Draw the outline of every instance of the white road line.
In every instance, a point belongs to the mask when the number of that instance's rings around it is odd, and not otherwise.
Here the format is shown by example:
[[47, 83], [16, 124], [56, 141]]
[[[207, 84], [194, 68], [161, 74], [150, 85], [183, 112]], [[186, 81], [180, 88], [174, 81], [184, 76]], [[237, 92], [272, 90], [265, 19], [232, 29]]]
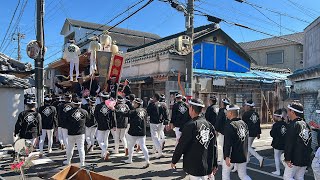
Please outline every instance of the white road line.
[[280, 179], [282, 179], [282, 177], [280, 176], [274, 175], [274, 174], [263, 171], [249, 167], [247, 167], [247, 169], [253, 171], [264, 174], [270, 176]]

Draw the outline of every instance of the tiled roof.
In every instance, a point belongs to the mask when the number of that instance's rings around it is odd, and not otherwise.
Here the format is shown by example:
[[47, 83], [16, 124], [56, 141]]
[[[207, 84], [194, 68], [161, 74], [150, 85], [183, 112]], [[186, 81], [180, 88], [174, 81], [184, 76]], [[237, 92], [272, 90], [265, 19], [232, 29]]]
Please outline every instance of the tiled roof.
[[[131, 35], [136, 36], [143, 37], [155, 40], [160, 39], [161, 37], [155, 34], [144, 32], [132, 30], [122, 28], [118, 28], [116, 27], [109, 31], [111, 32], [118, 33], [126, 35]], [[96, 30], [97, 29], [103, 31], [103, 30], [107, 30], [112, 26], [108, 26], [95, 23], [80, 21], [78, 20], [68, 19], [65, 21], [67, 21], [73, 25], [74, 26], [82, 27], [84, 28], [88, 28]]]
[[251, 68], [251, 70], [256, 70], [266, 72], [282, 73], [286, 74], [288, 73], [292, 73], [290, 69], [284, 69], [276, 68], [261, 66], [253, 65], [252, 63]]
[[[123, 56], [125, 56], [126, 62], [128, 62], [134, 59], [135, 60], [139, 60], [140, 58], [144, 58], [150, 55], [152, 56], [156, 53], [163, 53], [167, 52], [179, 54], [175, 49], [175, 42], [176, 38], [182, 35], [186, 35], [186, 32], [182, 32], [166, 37], [138, 47], [127, 50], [129, 51]], [[212, 33], [219, 33], [227, 39], [227, 42], [230, 47], [237, 50], [237, 52], [238, 52], [247, 59], [253, 62], [254, 61], [239, 45], [222, 30], [219, 28], [215, 28], [217, 27], [213, 24], [208, 24], [210, 25], [206, 25], [198, 27], [194, 29], [194, 41], [195, 45], [198, 41], [200, 42], [202, 37], [209, 35], [212, 35]]]
[[31, 85], [28, 80], [19, 78], [13, 75], [5, 74], [0, 74], [0, 87], [3, 88], [3, 87], [10, 88], [19, 88], [26, 89], [30, 87]]
[[[286, 44], [302, 44], [303, 46], [304, 33], [302, 32], [298, 32], [300, 33], [296, 33], [282, 36], [269, 38], [254, 41], [239, 43], [239, 44], [243, 49], [248, 50], [266, 47], [283, 45]], [[286, 40], [287, 39], [289, 40]]]
[[0, 71], [1, 73], [10, 72], [22, 72], [31, 71], [32, 69], [32, 65], [29, 63], [25, 64], [15, 60], [6, 55], [2, 53], [0, 53]]

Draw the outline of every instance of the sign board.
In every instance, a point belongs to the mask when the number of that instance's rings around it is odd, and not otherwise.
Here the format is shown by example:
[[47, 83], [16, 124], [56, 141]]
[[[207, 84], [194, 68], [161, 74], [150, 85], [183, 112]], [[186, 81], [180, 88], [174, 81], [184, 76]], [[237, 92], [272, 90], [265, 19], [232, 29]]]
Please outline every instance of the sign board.
[[39, 56], [40, 50], [40, 48], [37, 42], [38, 41], [33, 40], [31, 41], [27, 44], [27, 49], [26, 47], [27, 54], [31, 59], [35, 59]]
[[97, 62], [96, 60], [97, 66], [97, 67], [99, 74], [99, 83], [101, 87], [105, 87], [107, 79], [108, 79], [109, 74], [111, 66], [111, 62], [112, 54], [111, 52], [99, 51], [97, 51], [96, 54]]
[[122, 68], [124, 63], [124, 58], [122, 56], [118, 55], [114, 55], [113, 62], [112, 60], [112, 65], [110, 73], [110, 77], [112, 76], [116, 76], [116, 82], [119, 82], [121, 77]]
[[226, 79], [222, 78], [217, 78], [219, 79], [213, 79], [213, 86], [220, 86], [225, 87], [226, 85]]

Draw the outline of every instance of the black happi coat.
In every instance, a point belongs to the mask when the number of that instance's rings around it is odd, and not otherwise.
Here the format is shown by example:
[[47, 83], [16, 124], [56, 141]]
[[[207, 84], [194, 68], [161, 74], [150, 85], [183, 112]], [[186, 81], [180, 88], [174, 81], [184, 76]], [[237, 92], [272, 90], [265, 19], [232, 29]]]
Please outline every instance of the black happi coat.
[[286, 139], [284, 152], [285, 160], [286, 161], [290, 161], [293, 165], [301, 167], [308, 166], [311, 160], [311, 151], [312, 153], [311, 145], [312, 139], [310, 126], [302, 119], [298, 118], [290, 122], [287, 128]]
[[182, 133], [181, 137], [172, 157], [172, 163], [175, 164], [178, 162], [182, 155], [184, 155], [183, 160], [183, 167], [184, 171], [191, 175], [196, 176], [205, 176], [211, 174], [214, 168], [218, 166], [217, 161], [218, 154], [217, 153], [217, 145], [214, 126], [210, 123], [203, 117], [198, 116], [185, 124]]
[[116, 126], [117, 128], [121, 128], [122, 129], [127, 128], [128, 123], [128, 119], [129, 118], [125, 117], [125, 113], [126, 113], [130, 110], [128, 106], [124, 103], [120, 103], [115, 106], [116, 112]]
[[247, 162], [248, 146], [248, 129], [247, 125], [244, 121], [239, 118], [235, 118], [230, 121], [227, 122], [225, 128], [223, 152], [224, 158], [225, 160], [228, 156], [231, 160], [231, 163], [242, 163]]
[[188, 122], [192, 119], [191, 118], [189, 114], [189, 109], [186, 103], [181, 101], [178, 102], [177, 102], [173, 105], [172, 109], [171, 122], [175, 127], [179, 127], [180, 129], [181, 132], [183, 127], [187, 122]]
[[47, 104], [43, 106], [42, 105], [39, 109], [39, 112], [41, 116], [42, 122], [42, 129], [53, 129], [57, 127], [58, 123], [57, 111], [55, 107]]
[[87, 111], [86, 110], [79, 107], [76, 107], [68, 111], [66, 115], [68, 120], [66, 123], [66, 126], [68, 130], [68, 135], [80, 135], [85, 134], [85, 124], [89, 119], [89, 115]]
[[276, 121], [273, 125], [271, 131], [270, 130], [270, 135], [273, 139], [271, 144], [274, 149], [280, 150], [284, 150], [285, 142], [285, 137], [287, 130], [287, 126], [286, 122], [282, 121]]
[[250, 111], [247, 111], [243, 114], [242, 119], [248, 126], [249, 132], [249, 137], [257, 137], [261, 132], [260, 121], [259, 114], [253, 110], [248, 110]]
[[40, 136], [42, 132], [42, 124], [41, 115], [38, 113], [32, 110], [27, 110], [22, 112], [18, 115], [18, 119], [15, 125], [15, 128], [14, 135], [19, 135], [20, 138], [27, 139], [32, 139]]
[[220, 108], [217, 116], [215, 125], [216, 131], [217, 131], [222, 134], [224, 135], [224, 132], [226, 124], [227, 119], [226, 117], [225, 110], [227, 109], [223, 108]]
[[116, 98], [119, 87], [119, 84], [117, 83], [113, 84], [111, 80], [108, 80], [107, 83], [108, 85], [107, 92], [111, 94], [109, 95], [114, 98]]
[[88, 127], [93, 127], [97, 126], [97, 123], [94, 116], [95, 106], [96, 105], [91, 106], [88, 104], [84, 104], [86, 105], [81, 105], [83, 106], [81, 107], [87, 111], [89, 115], [89, 119], [87, 120], [85, 124], [87, 128]]
[[168, 119], [168, 111], [166, 107], [165, 103], [159, 102], [152, 102], [148, 105], [147, 110], [147, 112], [150, 117], [150, 123], [154, 124], [158, 124], [162, 123]]
[[131, 110], [126, 113], [125, 114], [126, 117], [129, 117], [129, 121], [130, 125], [128, 132], [129, 135], [134, 136], [146, 136], [146, 127], [147, 113], [145, 109], [143, 108], [136, 108], [138, 109]]
[[56, 110], [57, 108], [58, 122], [58, 127], [61, 127], [62, 123], [62, 114], [63, 108], [66, 103], [67, 102], [61, 101], [63, 102], [59, 102], [57, 105], [57, 106]]
[[131, 101], [129, 100], [128, 100], [124, 103], [130, 108], [128, 109], [133, 110], [134, 108]]
[[126, 85], [123, 90], [123, 93], [126, 95], [124, 96], [129, 96], [132, 92], [130, 86], [128, 85]]
[[207, 109], [205, 113], [205, 117], [207, 121], [209, 121], [214, 127], [216, 123], [216, 121], [217, 115], [215, 111], [214, 105], [210, 105]]
[[60, 115], [59, 127], [61, 127], [67, 129], [67, 124], [69, 120], [67, 116], [68, 111], [72, 110], [74, 108], [74, 104], [70, 102], [66, 102], [68, 103], [62, 104], [63, 105], [59, 106], [60, 110], [59, 110], [60, 112], [59, 117]]
[[98, 126], [98, 130], [103, 131], [107, 130], [111, 130], [115, 125], [113, 113], [113, 111], [106, 106], [104, 102], [103, 102], [100, 104], [96, 105], [94, 113], [95, 120], [97, 121]]

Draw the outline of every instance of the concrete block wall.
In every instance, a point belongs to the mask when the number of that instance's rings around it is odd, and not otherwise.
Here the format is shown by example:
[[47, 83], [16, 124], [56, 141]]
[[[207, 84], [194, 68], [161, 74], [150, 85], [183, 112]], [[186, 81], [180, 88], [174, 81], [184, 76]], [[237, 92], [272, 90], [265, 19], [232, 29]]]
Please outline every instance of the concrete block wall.
[[[315, 111], [320, 109], [320, 105], [317, 99], [318, 94], [316, 93], [310, 93], [306, 94], [303, 94], [303, 98], [302, 102], [304, 106], [304, 116], [307, 123], [311, 122], [309, 121], [314, 121], [318, 123], [319, 125], [320, 121], [320, 115], [316, 113], [317, 112]], [[317, 145], [316, 133], [313, 131], [312, 131], [312, 144], [313, 150]]]

